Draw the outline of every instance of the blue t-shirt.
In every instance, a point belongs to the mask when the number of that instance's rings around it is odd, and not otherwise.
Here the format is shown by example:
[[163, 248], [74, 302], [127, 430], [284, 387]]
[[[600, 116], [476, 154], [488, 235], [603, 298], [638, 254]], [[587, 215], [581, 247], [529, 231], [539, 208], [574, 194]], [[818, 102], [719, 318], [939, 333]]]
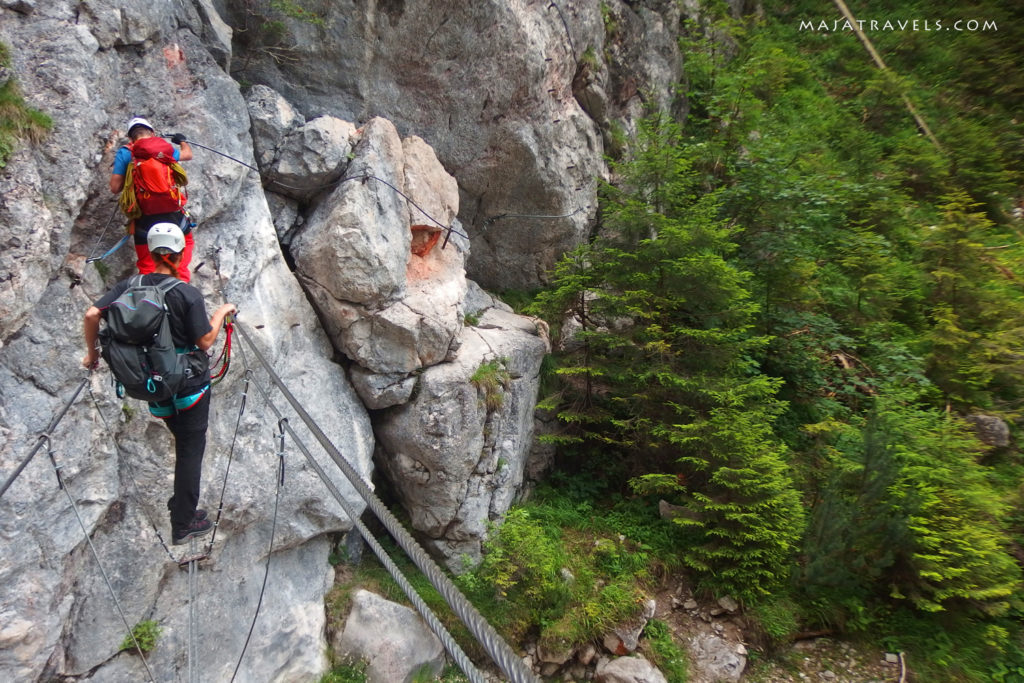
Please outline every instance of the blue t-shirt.
[[[115, 155], [112, 172], [113, 175], [126, 175], [127, 167], [131, 160], [131, 152], [127, 146], [122, 146]], [[180, 151], [176, 146], [174, 149], [174, 159], [178, 162], [180, 155]]]

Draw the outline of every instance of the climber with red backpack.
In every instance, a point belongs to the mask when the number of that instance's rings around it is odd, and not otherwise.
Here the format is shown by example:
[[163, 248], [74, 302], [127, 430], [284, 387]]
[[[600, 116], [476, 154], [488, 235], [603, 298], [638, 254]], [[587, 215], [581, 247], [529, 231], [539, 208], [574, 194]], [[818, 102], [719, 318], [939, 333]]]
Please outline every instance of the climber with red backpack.
[[193, 159], [192, 148], [181, 133], [175, 134], [170, 139], [178, 148], [156, 134], [152, 125], [145, 118], [133, 117], [127, 124], [129, 144], [120, 148], [115, 157], [109, 184], [112, 193], [120, 193], [120, 207], [130, 220], [129, 231], [133, 234], [139, 273], [146, 274], [154, 272], [155, 265], [147, 246], [147, 235], [150, 227], [158, 223], [172, 223], [180, 227], [185, 237], [186, 242], [177, 277], [187, 283], [191, 276], [189, 269], [194, 246], [193, 225], [185, 209], [187, 176], [179, 163]]

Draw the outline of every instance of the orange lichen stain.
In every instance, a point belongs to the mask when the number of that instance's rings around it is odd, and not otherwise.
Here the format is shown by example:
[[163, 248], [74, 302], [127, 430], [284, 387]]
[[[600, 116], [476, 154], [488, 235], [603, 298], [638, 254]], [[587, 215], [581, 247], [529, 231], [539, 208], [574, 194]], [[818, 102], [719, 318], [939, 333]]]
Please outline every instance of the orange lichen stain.
[[170, 69], [185, 63], [185, 55], [183, 49], [175, 42], [164, 47], [162, 52], [167, 66]]
[[441, 230], [435, 226], [421, 225], [411, 225], [412, 234], [411, 249], [412, 254], [421, 257], [425, 257], [432, 250], [439, 240], [441, 234]]
[[438, 272], [439, 268], [435, 262], [412, 256], [407, 264], [406, 277], [408, 282], [428, 280]]

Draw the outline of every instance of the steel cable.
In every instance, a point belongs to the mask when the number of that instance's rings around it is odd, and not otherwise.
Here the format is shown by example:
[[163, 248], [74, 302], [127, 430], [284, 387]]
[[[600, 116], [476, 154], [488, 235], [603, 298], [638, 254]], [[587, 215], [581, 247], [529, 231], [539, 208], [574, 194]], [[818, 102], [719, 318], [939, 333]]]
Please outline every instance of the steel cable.
[[150, 681], [155, 683], [155, 679], [144, 654], [143, 650], [134, 633], [117, 598], [116, 594], [107, 574], [87, 528], [80, 514], [77, 506], [61, 474], [61, 468], [58, 464], [49, 437], [45, 437], [46, 442], [50, 445], [49, 456], [57, 478], [59, 487], [66, 495], [77, 520], [82, 530], [87, 544], [96, 562], [100, 573], [109, 591], [117, 612], [121, 619], [130, 638], [137, 650]]
[[[167, 544], [158, 526], [151, 515], [148, 506], [142, 503], [141, 488], [135, 475], [134, 467], [131, 463], [132, 459], [129, 455], [118, 459], [118, 465], [124, 469], [134, 492], [135, 502], [152, 528], [159, 542], [168, 556], [173, 561], [177, 561]], [[94, 407], [105, 427], [107, 434], [120, 456], [121, 452], [119, 441], [101, 409], [91, 385], [88, 391]]]
[[[407, 195], [389, 182], [374, 175], [365, 172], [351, 176], [345, 176], [334, 181], [310, 187], [297, 187], [272, 179], [265, 181], [281, 188], [302, 192], [315, 192], [337, 186], [349, 181], [358, 180], [364, 181], [373, 180], [383, 183], [403, 198], [410, 204], [418, 210], [428, 219], [447, 232], [449, 237], [453, 233], [457, 234], [465, 239], [469, 239], [468, 235], [456, 230], [452, 226], [444, 224], [430, 214]], [[220, 151], [188, 139], [189, 144], [217, 154], [237, 163], [258, 173], [263, 180], [262, 174], [259, 168]]]
[[95, 261], [103, 260], [118, 250], [127, 240], [130, 235], [126, 235], [112, 248], [99, 257], [95, 255], [98, 247], [105, 237], [111, 223], [119, 208], [119, 205], [116, 201], [112, 212], [101, 233], [92, 246], [90, 253], [85, 262], [87, 264], [91, 263]]
[[38, 436], [37, 443], [0, 488], [0, 499], [18, 477], [29, 463], [44, 443], [48, 442], [49, 436], [69, 410], [72, 405], [77, 399], [82, 390], [90, 380], [88, 374], [80, 383], [69, 400], [63, 406], [60, 411], [54, 415], [44, 432]]
[[584, 210], [584, 207], [580, 207], [569, 213], [554, 215], [520, 214], [505, 213], [487, 218], [482, 222], [486, 225], [489, 225], [495, 221], [507, 218], [551, 219], [560, 219], [572, 217]]
[[222, 484], [221, 491], [215, 518], [213, 524], [213, 530], [207, 547], [206, 554], [209, 555], [212, 551], [223, 510], [226, 489], [239, 429], [244, 412], [246, 408], [250, 378], [250, 374], [247, 370], [244, 380], [244, 387], [234, 430], [230, 446]]
[[[269, 377], [323, 448], [348, 479], [350, 483], [402, 549], [444, 598], [446, 602], [484, 648], [492, 659], [513, 683], [534, 683], [539, 680], [525, 665], [521, 658], [515, 654], [504, 640], [465, 597], [373, 492], [359, 474], [334, 445], [278, 376], [243, 326], [236, 321], [237, 331], [267, 372]], [[355, 517], [346, 511], [355, 522]]]
[[285, 440], [285, 425], [287, 425], [287, 418], [281, 417], [279, 421], [280, 450], [278, 451], [279, 463], [271, 531], [264, 574], [256, 608], [251, 624], [233, 673], [231, 679], [232, 683], [237, 675], [252, 635], [259, 615], [266, 589], [274, 546], [274, 542], [279, 508], [280, 496], [284, 484], [285, 464], [285, 452], [284, 448]]
[[576, 61], [575, 48], [568, 22], [561, 8], [558, 3], [552, 0], [548, 6], [548, 9], [555, 7], [566, 33], [567, 40], [569, 44], [571, 54], [575, 62]]
[[[188, 575], [187, 579], [188, 593], [188, 627], [187, 631], [188, 643], [187, 653], [188, 665], [188, 677], [189, 683], [198, 683], [198, 620], [196, 608], [196, 601], [198, 572], [197, 559], [189, 559], [188, 564]], [[195, 555], [195, 537], [190, 539], [190, 552]]]
[[[431, 215], [404, 192], [386, 180], [372, 174], [364, 172], [350, 176], [344, 176], [334, 181], [310, 187], [299, 187], [290, 185], [274, 179], [267, 179], [266, 182], [284, 189], [302, 192], [318, 191], [337, 186], [343, 183], [355, 180], [360, 180], [365, 183], [368, 179], [382, 183], [404, 199], [432, 222], [447, 233], [442, 248], [446, 246], [453, 233], [467, 240], [471, 239], [468, 235], [440, 221]], [[506, 213], [484, 219], [484, 225], [489, 225], [495, 221], [506, 218], [557, 219], [569, 218], [583, 211], [585, 207], [580, 207], [569, 213], [555, 215], [543, 214], [520, 214]], [[190, 140], [189, 144], [196, 146], [222, 156], [256, 172], [264, 179], [259, 168], [212, 148]], [[556, 3], [551, 4], [556, 7], [561, 17], [561, 10]], [[566, 23], [563, 15], [562, 22]]]
[[[431, 630], [440, 640], [459, 667], [473, 683], [487, 683], [485, 680], [436, 616], [418, 594], [383, 548], [344, 498], [341, 493], [295, 431], [286, 422], [286, 429], [313, 469], [318, 475], [374, 553], [428, 625]], [[259, 383], [254, 381], [253, 385], [260, 393], [273, 412], [280, 417], [281, 413], [270, 399], [266, 391]]]

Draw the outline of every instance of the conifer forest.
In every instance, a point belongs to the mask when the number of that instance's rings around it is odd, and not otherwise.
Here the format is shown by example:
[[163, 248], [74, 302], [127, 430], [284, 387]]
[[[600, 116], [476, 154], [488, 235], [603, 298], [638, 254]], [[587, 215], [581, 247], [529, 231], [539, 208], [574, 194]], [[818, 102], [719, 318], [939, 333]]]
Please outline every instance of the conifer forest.
[[[615, 152], [592, 239], [562, 259], [545, 291], [504, 293], [518, 308], [549, 321], [556, 350], [546, 367], [541, 406], [555, 425], [542, 437], [555, 447], [555, 472], [530, 500], [515, 508], [493, 538], [482, 566], [459, 579], [477, 603], [503, 606], [490, 612], [512, 639], [534, 629], [542, 640], [580, 642], [635, 608], [637, 598], [668, 574], [685, 574], [699, 593], [735, 596], [760, 629], [760, 657], [802, 632], [818, 631], [914, 655], [917, 681], [1024, 681], [1024, 453], [1024, 109], [1024, 7], [1015, 2], [859, 2], [858, 16], [892, 21], [921, 19], [917, 30], [865, 30], [884, 68], [831, 6], [798, 0], [764, 4], [761, 14], [738, 18], [725, 8], [688, 25], [683, 40], [687, 81], [679, 85], [686, 112], [677, 118], [651, 112], [632, 143]], [[567, 565], [577, 580], [570, 589], [557, 577]]]

